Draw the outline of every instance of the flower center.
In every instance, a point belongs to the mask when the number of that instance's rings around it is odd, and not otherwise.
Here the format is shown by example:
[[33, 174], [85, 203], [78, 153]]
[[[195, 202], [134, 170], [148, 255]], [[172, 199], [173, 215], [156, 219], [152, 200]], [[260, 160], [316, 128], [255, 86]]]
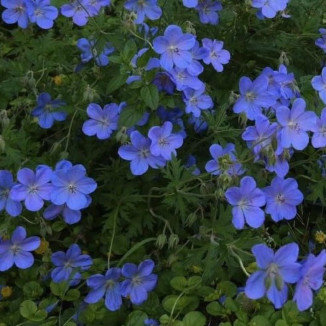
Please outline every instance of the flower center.
[[37, 193], [38, 190], [38, 186], [35, 184], [32, 185], [28, 187], [30, 188], [28, 190], [30, 194], [34, 194]]
[[199, 100], [195, 97], [191, 97], [190, 99], [190, 103], [193, 105], [197, 105], [198, 101]]
[[3, 197], [8, 198], [10, 190], [8, 189], [4, 189], [0, 191], [0, 197]]
[[279, 194], [276, 195], [276, 202], [280, 203], [278, 204], [283, 204], [285, 202], [285, 198], [284, 194], [279, 193]]
[[160, 146], [165, 146], [169, 144], [168, 140], [165, 138], [160, 138], [158, 142]]
[[255, 93], [251, 92], [247, 92], [245, 96], [248, 101], [254, 101], [256, 98], [257, 97]]
[[297, 130], [297, 131], [299, 130], [299, 126], [297, 122], [293, 121], [291, 121], [288, 123], [288, 127], [293, 130]]
[[76, 193], [77, 191], [77, 186], [73, 183], [69, 183], [67, 187], [69, 192], [72, 193]]
[[17, 253], [20, 249], [18, 245], [16, 244], [14, 244], [11, 246], [11, 250], [14, 255], [17, 254]]
[[132, 278], [132, 281], [131, 281], [133, 285], [138, 286], [142, 284], [143, 282], [141, 277], [139, 276], [134, 276], [136, 277]]
[[149, 156], [150, 152], [148, 149], [141, 149], [139, 154], [141, 158], [147, 158]]

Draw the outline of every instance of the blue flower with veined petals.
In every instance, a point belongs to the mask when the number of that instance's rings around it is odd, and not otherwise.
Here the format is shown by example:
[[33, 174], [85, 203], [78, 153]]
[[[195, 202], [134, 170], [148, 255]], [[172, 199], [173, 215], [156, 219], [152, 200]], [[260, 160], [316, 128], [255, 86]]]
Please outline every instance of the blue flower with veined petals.
[[14, 265], [21, 269], [26, 269], [32, 266], [34, 262], [34, 258], [30, 251], [36, 250], [40, 245], [40, 238], [35, 236], [26, 238], [26, 231], [24, 227], [18, 226], [14, 231], [10, 240], [4, 240], [0, 241], [0, 271], [5, 271], [9, 269]]
[[299, 251], [299, 246], [295, 243], [291, 243], [283, 246], [274, 253], [272, 249], [268, 247], [264, 244], [260, 244], [253, 246], [252, 251], [256, 259], [259, 270], [251, 275], [246, 282], [245, 295], [251, 299], [259, 299], [266, 295], [269, 300], [273, 303], [275, 308], [277, 309], [281, 308], [287, 299], [288, 291], [287, 283], [296, 283], [300, 276], [300, 269], [301, 265], [297, 262]]
[[266, 76], [262, 75], [252, 81], [247, 77], [241, 77], [239, 84], [240, 96], [232, 108], [235, 113], [240, 113], [244, 112], [249, 120], [254, 120], [262, 114], [262, 108], [268, 108], [275, 104], [276, 98], [273, 93], [268, 92], [269, 80]]
[[322, 71], [321, 75], [313, 77], [312, 81], [311, 81], [313, 88], [317, 91], [318, 91], [319, 96], [323, 103], [326, 104], [326, 68], [325, 66], [322, 70]]
[[252, 7], [259, 9], [263, 17], [270, 18], [274, 18], [276, 15], [278, 11], [280, 11], [285, 10], [288, 2], [288, 0], [252, 0]]
[[326, 29], [324, 28], [320, 28], [319, 31], [320, 35], [321, 33], [321, 38], [319, 38], [315, 41], [315, 45], [322, 49], [326, 54]]
[[88, 294], [84, 300], [87, 303], [95, 303], [105, 296], [105, 305], [108, 310], [112, 311], [116, 311], [121, 307], [122, 303], [121, 290], [121, 286], [119, 280], [121, 276], [121, 272], [120, 268], [110, 268], [104, 276], [100, 274], [93, 275], [88, 278], [86, 282], [91, 289], [91, 290]]
[[299, 150], [303, 150], [307, 146], [309, 142], [309, 137], [306, 131], [312, 131], [315, 127], [317, 118], [315, 113], [311, 111], [305, 111], [306, 103], [302, 98], [298, 98], [293, 102], [291, 110], [285, 106], [280, 106], [276, 111], [276, 116], [277, 120], [281, 127], [280, 134], [280, 145], [285, 148], [290, 148], [291, 146], [295, 149]]
[[240, 183], [240, 187], [232, 187], [226, 190], [225, 196], [229, 204], [233, 205], [232, 212], [233, 217], [232, 222], [235, 228], [240, 229], [244, 229], [245, 220], [248, 225], [254, 228], [258, 228], [263, 224], [265, 217], [264, 211], [260, 207], [264, 206], [266, 202], [265, 196], [262, 190], [256, 187], [256, 182], [252, 177], [246, 176], [241, 179]]
[[172, 69], [174, 65], [179, 68], [186, 68], [191, 63], [192, 57], [190, 51], [195, 44], [195, 38], [192, 34], [186, 33], [184, 34], [179, 26], [173, 25], [169, 25], [166, 29], [163, 36], [159, 36], [154, 39], [153, 44], [154, 51], [159, 54], [161, 54], [160, 61], [162, 68], [168, 71]]
[[105, 66], [109, 64], [109, 60], [108, 55], [109, 55], [114, 52], [114, 47], [108, 41], [105, 45], [102, 51], [99, 54], [96, 48], [96, 41], [92, 40], [89, 40], [85, 38], [82, 38], [77, 41], [77, 47], [83, 52], [80, 56], [83, 63], [87, 63], [88, 62], [92, 59], [94, 58], [97, 65], [100, 66]]
[[148, 171], [149, 166], [155, 169], [165, 166], [166, 161], [163, 157], [159, 156], [155, 156], [150, 152], [151, 140], [146, 138], [137, 131], [133, 131], [130, 135], [131, 144], [123, 145], [119, 148], [118, 153], [121, 158], [126, 160], [131, 161], [130, 166], [131, 171], [133, 175], [141, 175]]
[[130, 11], [134, 11], [137, 15], [137, 19], [136, 17], [135, 22], [137, 24], [142, 24], [144, 21], [146, 17], [151, 20], [156, 20], [160, 18], [162, 14], [162, 10], [161, 9], [158, 5], [156, 0], [127, 0], [124, 5], [125, 8]]
[[196, 7], [197, 12], [198, 10], [200, 22], [204, 24], [208, 24], [217, 25], [219, 21], [218, 11], [222, 10], [222, 6], [221, 2], [217, 1], [207, 0], [201, 0]]
[[56, 266], [51, 272], [51, 277], [54, 283], [59, 283], [65, 281], [70, 281], [71, 286], [78, 284], [81, 279], [81, 274], [78, 272], [81, 270], [86, 270], [90, 268], [92, 264], [92, 260], [90, 256], [82, 254], [80, 247], [76, 244], [72, 244], [68, 249], [67, 252], [59, 251], [52, 254], [51, 259], [52, 263]]
[[4, 208], [10, 216], [14, 217], [19, 216], [22, 210], [22, 206], [20, 202], [13, 199], [9, 197], [10, 191], [15, 184], [13, 181], [13, 177], [11, 173], [9, 171], [5, 170], [0, 170], [0, 210], [1, 212]]
[[321, 113], [321, 117], [316, 119], [316, 123], [314, 127], [313, 125], [312, 131], [314, 132], [311, 142], [314, 148], [318, 148], [325, 147], [326, 145], [326, 108], [324, 108]]
[[90, 118], [89, 120], [85, 121], [82, 127], [83, 133], [88, 136], [92, 136], [96, 135], [98, 139], [102, 140], [107, 139], [111, 136], [112, 132], [118, 129], [118, 123], [119, 117], [121, 110], [125, 103], [122, 103], [119, 105], [112, 103], [105, 105], [103, 109], [96, 103], [90, 103], [87, 108], [87, 113]]
[[318, 290], [323, 284], [323, 277], [325, 272], [326, 256], [326, 251], [322, 250], [318, 256], [314, 256], [313, 254], [309, 254], [307, 258], [303, 262], [300, 272], [300, 278], [297, 282], [293, 299], [296, 303], [299, 311], [303, 311], [311, 307], [313, 303], [313, 290]]
[[299, 189], [298, 190], [298, 185], [296, 180], [292, 178], [284, 179], [277, 176], [272, 180], [271, 186], [263, 188], [266, 198], [266, 207], [265, 209], [266, 213], [270, 214], [272, 219], [277, 222], [283, 219], [289, 220], [295, 218], [297, 211], [296, 206], [300, 204], [303, 200], [303, 195]]
[[48, 29], [52, 28], [54, 23], [53, 22], [58, 16], [58, 10], [56, 7], [52, 6], [50, 0], [35, 0], [33, 1], [28, 1], [27, 4], [27, 8], [30, 21], [37, 24], [37, 25], [43, 29]]
[[122, 268], [122, 275], [127, 278], [121, 284], [121, 294], [125, 297], [130, 297], [131, 302], [136, 305], [139, 305], [146, 301], [148, 297], [148, 292], [152, 291], [155, 287], [157, 283], [157, 275], [152, 273], [155, 265], [152, 260], [149, 259], [142, 262], [137, 266], [131, 263], [126, 263]]
[[3, 10], [2, 17], [3, 21], [8, 24], [13, 24], [17, 22], [19, 27], [24, 28], [28, 28], [29, 18], [27, 10], [26, 0], [1, 0], [1, 5], [8, 9]]
[[67, 116], [66, 112], [62, 111], [58, 111], [57, 108], [66, 104], [64, 101], [58, 99], [54, 100], [51, 99], [51, 94], [44, 92], [39, 95], [37, 99], [37, 105], [30, 114], [38, 118], [38, 122], [39, 126], [45, 129], [51, 128], [55, 121], [64, 121]]
[[79, 164], [66, 169], [56, 170], [53, 174], [51, 180], [53, 187], [50, 197], [51, 201], [56, 205], [61, 205], [66, 204], [70, 209], [74, 210], [78, 210], [84, 208], [88, 205], [88, 195], [93, 192], [94, 192], [97, 187], [96, 183], [93, 179], [86, 176], [86, 170], [84, 166]]
[[75, 1], [68, 3], [70, 4], [64, 4], [61, 8], [61, 14], [66, 17], [72, 17], [73, 19], [74, 24], [78, 25], [79, 26], [83, 26], [87, 24], [89, 17], [92, 17], [97, 15], [98, 14], [98, 10], [95, 6], [90, 5], [89, 0], [73, 0]]
[[208, 51], [207, 56], [204, 57], [203, 60], [205, 64], [212, 64], [214, 68], [217, 72], [222, 72], [224, 69], [223, 65], [229, 63], [230, 59], [230, 52], [224, 49], [223, 50], [224, 42], [216, 40], [212, 40], [207, 38], [202, 39], [203, 47], [207, 49]]
[[212, 98], [208, 95], [203, 92], [205, 92], [205, 88], [199, 90], [195, 90], [188, 88], [186, 88], [183, 92], [183, 99], [186, 105], [185, 109], [186, 113], [192, 113], [194, 117], [198, 118], [201, 114], [201, 111], [209, 109], [213, 107], [213, 103]]
[[172, 133], [173, 125], [170, 121], [165, 121], [162, 127], [158, 126], [151, 127], [148, 133], [148, 136], [152, 142], [150, 146], [150, 152], [155, 156], [162, 156], [166, 160], [172, 160], [172, 154], [176, 155], [176, 150], [182, 146], [183, 142], [183, 137], [179, 134]]
[[30, 168], [24, 168], [18, 171], [17, 176], [19, 183], [13, 186], [10, 191], [9, 196], [12, 200], [19, 201], [24, 201], [25, 206], [28, 210], [33, 211], [37, 211], [41, 209], [44, 204], [44, 200], [49, 200], [52, 187], [50, 183], [53, 171], [47, 166], [43, 165], [39, 165], [36, 169], [35, 174]]
[[111, 0], [89, 0], [89, 5], [93, 7], [99, 12], [102, 7], [109, 6], [111, 2]]

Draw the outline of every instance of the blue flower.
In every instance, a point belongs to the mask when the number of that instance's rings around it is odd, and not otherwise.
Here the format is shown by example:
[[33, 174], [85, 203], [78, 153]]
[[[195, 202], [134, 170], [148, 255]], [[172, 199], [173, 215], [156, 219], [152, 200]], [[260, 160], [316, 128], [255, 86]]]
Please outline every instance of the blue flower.
[[183, 96], [185, 104], [186, 104], [186, 113], [192, 113], [194, 117], [198, 118], [201, 114], [201, 111], [209, 109], [213, 107], [213, 102], [210, 96], [206, 94], [204, 94], [205, 90], [206, 89], [194, 90], [189, 88], [185, 88], [183, 92], [184, 96]]
[[26, 238], [26, 231], [24, 227], [18, 226], [14, 231], [10, 240], [2, 240], [0, 243], [0, 271], [5, 271], [9, 269], [14, 265], [21, 269], [26, 269], [32, 266], [34, 262], [34, 258], [30, 251], [36, 250], [40, 245], [40, 238], [35, 236]]
[[99, 53], [97, 52], [96, 45], [96, 41], [92, 40], [89, 40], [85, 38], [82, 38], [77, 41], [77, 47], [82, 51], [81, 58], [82, 62], [85, 63], [89, 62], [90, 60], [94, 58], [97, 65], [100, 66], [105, 66], [109, 64], [109, 60], [108, 55], [114, 52], [114, 48], [108, 41], [105, 45], [103, 50]]
[[95, 6], [90, 5], [89, 0], [74, 0], [74, 1], [68, 4], [64, 4], [61, 8], [61, 12], [63, 16], [68, 17], [72, 17], [75, 24], [79, 26], [83, 26], [87, 24], [89, 17], [92, 17], [97, 15], [98, 14], [98, 10]]
[[188, 33], [183, 34], [183, 33], [180, 27], [175, 25], [169, 25], [166, 29], [163, 36], [156, 37], [153, 42], [154, 51], [159, 54], [161, 54], [160, 61], [162, 68], [168, 71], [172, 69], [174, 65], [179, 68], [185, 68], [191, 63], [192, 57], [190, 51], [195, 44], [195, 37]]
[[175, 89], [175, 85], [173, 81], [171, 79], [171, 75], [165, 72], [158, 72], [155, 76], [152, 82], [155, 86], [156, 85], [159, 91], [163, 91], [170, 95], [171, 95], [174, 93]]
[[198, 0], [183, 0], [183, 5], [188, 8], [195, 8], [198, 4]]
[[177, 90], [182, 91], [183, 91], [187, 88], [190, 88], [195, 90], [199, 90], [205, 88], [205, 84], [196, 76], [191, 75], [187, 69], [183, 69], [176, 67], [175, 68], [170, 70], [169, 73], [173, 82], [175, 83]]
[[285, 10], [288, 2], [288, 0], [252, 0], [252, 7], [260, 9], [261, 11], [262, 16], [268, 18], [274, 18], [276, 15], [278, 11], [282, 11]]
[[32, 1], [28, 1], [27, 4], [27, 8], [30, 21], [37, 24], [40, 27], [44, 29], [49, 29], [53, 27], [53, 22], [58, 16], [58, 9], [55, 7], [50, 5], [50, 0], [36, 0]]
[[99, 12], [102, 7], [109, 6], [111, 2], [111, 0], [89, 0], [89, 5], [93, 7]]
[[223, 149], [219, 144], [214, 144], [210, 146], [209, 150], [213, 160], [208, 161], [205, 167], [206, 171], [214, 175], [227, 174], [231, 176], [237, 175], [241, 175], [244, 171], [241, 164], [237, 162], [235, 154], [235, 144], [229, 143]]
[[326, 67], [324, 67], [320, 76], [314, 76], [311, 82], [313, 87], [316, 91], [318, 91], [319, 96], [323, 103], [326, 104]]
[[296, 262], [298, 257], [299, 250], [298, 245], [294, 243], [291, 243], [283, 246], [274, 253], [272, 249], [268, 248], [265, 244], [260, 244], [253, 246], [252, 251], [256, 259], [259, 270], [251, 275], [246, 282], [245, 293], [250, 299], [259, 299], [266, 295], [271, 302], [273, 303], [275, 308], [281, 308], [287, 299], [288, 291], [287, 283], [296, 283], [300, 276], [300, 264]]
[[51, 181], [53, 185], [53, 189], [50, 196], [52, 203], [59, 205], [67, 204], [68, 207], [73, 210], [78, 210], [86, 207], [89, 203], [88, 196], [90, 193], [94, 192], [97, 187], [96, 183], [93, 179], [86, 176], [86, 170], [83, 165], [79, 164], [67, 169], [58, 170], [53, 173]]
[[157, 0], [127, 0], [124, 5], [125, 8], [130, 11], [134, 11], [137, 15], [137, 17], [135, 21], [136, 24], [142, 24], [144, 21], [146, 17], [151, 20], [156, 20], [160, 18], [162, 14], [162, 10], [161, 9], [157, 4]]
[[173, 126], [170, 121], [165, 121], [162, 127], [157, 126], [151, 127], [148, 133], [148, 136], [152, 142], [150, 146], [150, 152], [155, 156], [162, 156], [166, 160], [172, 160], [172, 154], [176, 156], [176, 150], [182, 146], [183, 142], [183, 137], [178, 134], [172, 133]]
[[324, 28], [320, 28], [319, 31], [321, 35], [321, 38], [319, 38], [315, 41], [315, 45], [319, 47], [326, 53], [326, 29]]
[[24, 28], [28, 28], [29, 18], [27, 11], [26, 0], [1, 0], [1, 5], [8, 9], [3, 11], [2, 16], [3, 21], [8, 24], [13, 24], [17, 22], [19, 27]]
[[88, 255], [82, 255], [80, 247], [76, 244], [72, 244], [68, 249], [66, 253], [62, 251], [59, 251], [52, 254], [51, 259], [52, 263], [56, 266], [51, 272], [51, 277], [54, 283], [59, 283], [65, 281], [70, 281], [72, 286], [78, 284], [81, 279], [81, 274], [78, 272], [81, 270], [86, 270], [90, 268], [92, 264], [92, 258]]
[[121, 287], [121, 292], [124, 297], [130, 297], [131, 302], [136, 305], [139, 305], [146, 301], [148, 296], [148, 292], [152, 291], [155, 287], [157, 282], [157, 275], [151, 273], [155, 265], [152, 260], [148, 259], [140, 263], [138, 267], [134, 264], [130, 263], [126, 263], [122, 268], [122, 275], [127, 278], [122, 282]]
[[314, 112], [310, 111], [305, 111], [306, 104], [304, 100], [299, 98], [293, 102], [291, 110], [285, 106], [280, 106], [276, 111], [276, 116], [279, 123], [281, 127], [280, 136], [280, 145], [284, 148], [290, 148], [291, 146], [295, 149], [299, 150], [303, 150], [307, 146], [309, 142], [309, 137], [307, 131], [313, 130], [316, 124], [316, 116]]
[[221, 72], [224, 70], [223, 65], [228, 63], [230, 60], [230, 52], [224, 49], [223, 48], [224, 44], [222, 41], [207, 39], [209, 38], [205, 38], [202, 40], [203, 46], [203, 47], [207, 49], [208, 51], [207, 56], [203, 58], [204, 63], [207, 64], [212, 64], [214, 68], [217, 72]]
[[225, 196], [229, 204], [233, 205], [232, 212], [233, 217], [232, 222], [235, 228], [240, 229], [244, 229], [245, 220], [248, 225], [254, 228], [260, 227], [264, 222], [265, 216], [264, 212], [260, 207], [264, 206], [266, 202], [265, 196], [262, 190], [256, 187], [256, 182], [252, 177], [246, 176], [241, 179], [240, 183], [240, 187], [232, 187], [226, 190]]
[[321, 118], [319, 119], [318, 117], [316, 120], [316, 124], [313, 126], [312, 130], [314, 133], [311, 142], [314, 148], [318, 148], [325, 147], [326, 145], [326, 108], [324, 108], [321, 113]]
[[87, 285], [92, 289], [88, 294], [84, 300], [87, 303], [95, 303], [99, 301], [105, 295], [105, 305], [109, 311], [116, 311], [122, 306], [121, 287], [119, 281], [121, 274], [120, 268], [111, 268], [106, 272], [105, 276], [98, 274], [91, 276], [87, 279]]
[[303, 262], [300, 272], [300, 278], [297, 282], [293, 299], [297, 304], [299, 311], [303, 311], [307, 309], [312, 306], [313, 302], [313, 290], [318, 290], [322, 286], [323, 282], [323, 276], [325, 272], [326, 256], [326, 251], [322, 250], [318, 256], [314, 256], [313, 254], [309, 254], [307, 258]]
[[296, 206], [300, 204], [303, 200], [303, 195], [298, 189], [298, 185], [296, 180], [292, 178], [284, 179], [277, 176], [272, 180], [271, 186], [263, 188], [266, 198], [266, 207], [265, 209], [266, 213], [270, 214], [272, 219], [277, 222], [283, 219], [289, 220], [295, 218], [297, 211]]
[[199, 169], [196, 165], [196, 159], [193, 155], [189, 155], [185, 165], [185, 167], [190, 169], [192, 171], [192, 175], [198, 176], [201, 173]]
[[16, 201], [9, 197], [10, 191], [14, 185], [13, 178], [12, 174], [9, 171], [5, 170], [0, 170], [0, 210], [1, 212], [4, 208], [10, 216], [14, 217], [19, 216], [22, 210], [22, 206], [20, 202]]
[[90, 136], [96, 135], [98, 139], [102, 140], [107, 139], [111, 136], [112, 132], [118, 129], [118, 123], [119, 115], [121, 110], [121, 106], [114, 103], [106, 104], [103, 109], [99, 105], [95, 103], [91, 103], [87, 108], [87, 114], [91, 119], [84, 122], [82, 129], [84, 134]]
[[160, 156], [155, 156], [150, 152], [151, 140], [146, 138], [137, 131], [133, 131], [130, 135], [131, 144], [127, 145], [123, 145], [119, 148], [118, 153], [121, 158], [126, 160], [131, 161], [130, 166], [131, 171], [133, 175], [142, 175], [148, 170], [149, 166], [155, 169], [162, 167], [166, 164], [166, 160]]
[[144, 325], [149, 326], [159, 326], [159, 322], [157, 320], [149, 318], [148, 318], [144, 320]]
[[35, 174], [30, 168], [24, 168], [18, 171], [17, 176], [19, 183], [13, 186], [11, 190], [9, 195], [11, 199], [16, 201], [20, 201], [24, 200], [25, 207], [31, 211], [37, 211], [41, 209], [44, 204], [44, 200], [49, 200], [52, 187], [50, 182], [52, 175], [52, 170], [47, 166], [43, 165], [39, 165], [36, 169]]
[[191, 57], [192, 55], [191, 61], [187, 67], [187, 69], [186, 67], [188, 73], [193, 76], [197, 76], [203, 72], [204, 68], [202, 64], [198, 61], [204, 59], [208, 54], [208, 49], [201, 47], [200, 46], [198, 41], [196, 41], [195, 44], [191, 50]]
[[201, 0], [197, 6], [196, 7], [197, 12], [198, 10], [200, 22], [204, 24], [208, 24], [217, 25], [219, 21], [218, 11], [222, 10], [222, 5], [219, 1], [205, 0]]
[[33, 110], [31, 114], [34, 116], [38, 117], [38, 122], [41, 127], [47, 129], [52, 127], [55, 121], [64, 121], [67, 116], [66, 112], [62, 111], [56, 111], [56, 107], [57, 108], [66, 104], [66, 103], [59, 99], [55, 100], [51, 100], [51, 94], [44, 92], [39, 95], [37, 99], [37, 106]]
[[233, 112], [238, 113], [245, 112], [248, 119], [250, 120], [254, 120], [262, 114], [262, 108], [268, 108], [275, 104], [276, 100], [275, 96], [268, 92], [269, 81], [267, 77], [263, 75], [261, 75], [252, 82], [248, 77], [241, 77], [239, 84], [240, 94], [241, 94], [239, 98], [233, 108]]

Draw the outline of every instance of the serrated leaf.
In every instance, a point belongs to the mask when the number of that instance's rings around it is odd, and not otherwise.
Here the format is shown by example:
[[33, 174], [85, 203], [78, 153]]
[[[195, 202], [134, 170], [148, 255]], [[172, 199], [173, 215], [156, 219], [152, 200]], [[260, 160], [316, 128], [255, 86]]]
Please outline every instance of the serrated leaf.
[[154, 110], [158, 107], [159, 101], [159, 94], [158, 90], [156, 86], [152, 84], [142, 87], [140, 92], [141, 98], [144, 100], [145, 104], [153, 110]]

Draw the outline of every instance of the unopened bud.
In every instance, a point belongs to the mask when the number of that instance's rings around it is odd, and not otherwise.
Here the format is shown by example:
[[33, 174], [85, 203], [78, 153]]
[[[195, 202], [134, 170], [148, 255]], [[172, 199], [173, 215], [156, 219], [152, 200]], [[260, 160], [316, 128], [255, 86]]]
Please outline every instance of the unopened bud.
[[289, 64], [289, 60], [285, 52], [283, 51], [282, 51], [280, 56], [279, 59], [280, 64], [290, 65]]
[[167, 242], [167, 238], [165, 234], [160, 234], [157, 238], [156, 242], [156, 246], [160, 249], [161, 249], [165, 246]]
[[91, 102], [96, 99], [99, 98], [99, 97], [95, 89], [92, 89], [90, 85], [87, 85], [85, 91], [84, 90], [84, 95], [83, 97], [84, 101], [89, 102]]
[[1, 135], [0, 136], [0, 151], [2, 154], [5, 150], [5, 141]]
[[117, 142], [121, 143], [122, 144], [126, 143], [128, 139], [128, 137], [127, 132], [126, 134], [127, 129], [126, 127], [122, 127], [116, 134], [115, 137]]
[[168, 246], [169, 248], [173, 248], [177, 246], [179, 242], [179, 238], [177, 234], [171, 234], [168, 241]]
[[2, 128], [4, 128], [8, 126], [10, 122], [10, 121], [7, 115], [7, 111], [6, 110], [2, 110], [0, 113], [0, 116]]
[[190, 227], [191, 226], [197, 221], [197, 217], [196, 213], [191, 213], [191, 215], [190, 213], [186, 219], [185, 224], [185, 225]]

